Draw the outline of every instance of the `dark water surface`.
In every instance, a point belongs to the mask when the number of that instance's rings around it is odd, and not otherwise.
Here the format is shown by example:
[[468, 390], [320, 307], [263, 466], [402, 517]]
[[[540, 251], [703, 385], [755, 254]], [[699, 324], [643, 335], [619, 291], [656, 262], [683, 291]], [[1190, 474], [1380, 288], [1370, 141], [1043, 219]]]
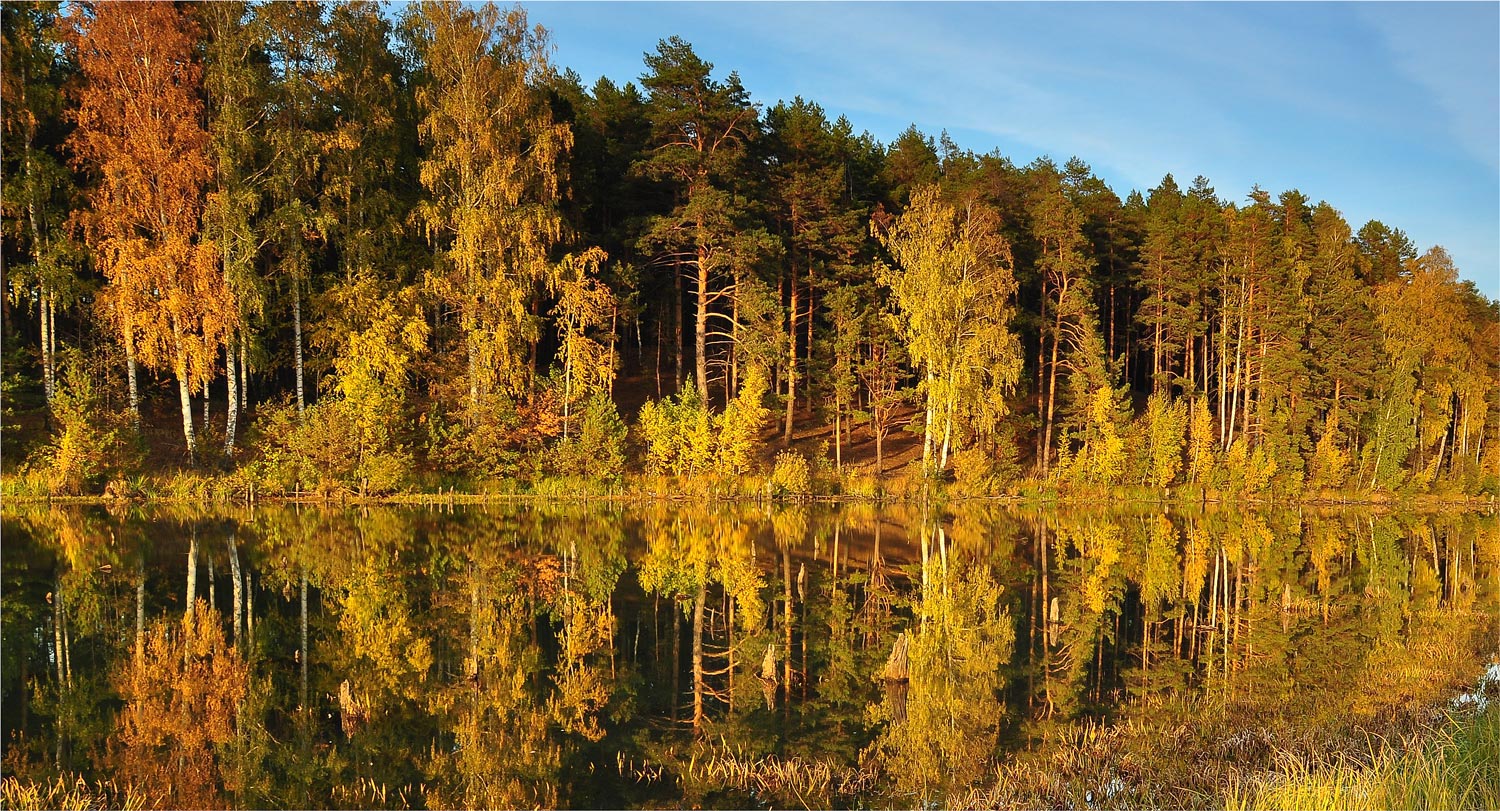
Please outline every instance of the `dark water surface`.
[[266, 508], [214, 511], [167, 507], [5, 507], [3, 512], [3, 774], [35, 780], [72, 772], [172, 807], [358, 807], [913, 806], [921, 803], [1210, 805], [1227, 779], [1295, 757], [1313, 761], [1421, 726], [1500, 652], [1500, 524], [1494, 516], [1231, 509], [1025, 509], [962, 505], [938, 511], [860, 506], [569, 506]]

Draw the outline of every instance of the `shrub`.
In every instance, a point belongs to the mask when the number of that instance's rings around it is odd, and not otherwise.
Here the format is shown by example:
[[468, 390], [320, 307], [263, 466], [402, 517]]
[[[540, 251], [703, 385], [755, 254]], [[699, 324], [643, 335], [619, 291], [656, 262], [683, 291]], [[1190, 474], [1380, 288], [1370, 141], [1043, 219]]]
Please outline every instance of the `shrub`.
[[1182, 466], [1182, 454], [1187, 426], [1187, 408], [1183, 401], [1174, 399], [1158, 391], [1149, 398], [1145, 419], [1145, 438], [1148, 445], [1146, 483], [1154, 487], [1168, 487], [1174, 482]]
[[769, 413], [763, 402], [768, 386], [764, 372], [753, 366], [745, 376], [738, 395], [729, 402], [722, 414], [714, 415], [689, 382], [676, 397], [648, 403], [642, 408], [637, 427], [647, 448], [647, 467], [656, 474], [695, 475], [711, 470], [735, 476], [748, 470], [761, 428]]
[[783, 451], [777, 454], [771, 475], [767, 483], [771, 495], [776, 498], [805, 497], [812, 494], [812, 478], [810, 466], [805, 457], [792, 451]]
[[411, 468], [411, 455], [394, 439], [390, 425], [361, 420], [342, 398], [328, 397], [307, 408], [301, 418], [286, 397], [266, 411], [260, 422], [259, 456], [251, 465], [250, 475], [263, 486], [287, 492], [296, 489], [316, 490], [325, 494], [341, 489], [372, 494], [389, 493], [406, 482]]
[[50, 409], [57, 428], [49, 442], [33, 454], [31, 466], [42, 473], [52, 494], [75, 495], [99, 491], [104, 480], [127, 466], [125, 444], [122, 440], [127, 423], [126, 416], [105, 409], [80, 354], [74, 349], [66, 353], [60, 366], [59, 385]]
[[953, 466], [955, 478], [955, 494], [963, 496], [992, 496], [1002, 493], [1007, 480], [997, 462], [990, 454], [979, 448], [966, 448], [953, 454]]
[[554, 466], [558, 473], [567, 476], [576, 476], [595, 481], [617, 481], [623, 476], [625, 462], [624, 446], [627, 430], [611, 399], [603, 393], [596, 393], [587, 402], [575, 434], [557, 443], [553, 455]]

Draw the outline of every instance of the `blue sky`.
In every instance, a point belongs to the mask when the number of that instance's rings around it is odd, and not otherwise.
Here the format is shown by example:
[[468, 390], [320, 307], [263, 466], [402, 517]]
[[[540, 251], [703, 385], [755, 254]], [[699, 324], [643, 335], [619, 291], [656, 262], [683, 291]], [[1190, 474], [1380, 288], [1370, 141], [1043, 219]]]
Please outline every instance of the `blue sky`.
[[982, 153], [997, 149], [1020, 165], [1042, 155], [1082, 158], [1120, 194], [1149, 189], [1170, 171], [1184, 187], [1198, 174], [1209, 178], [1221, 198], [1242, 202], [1255, 183], [1275, 194], [1292, 186], [1341, 210], [1354, 228], [1373, 218], [1405, 230], [1421, 250], [1440, 243], [1489, 296], [1500, 299], [1500, 3], [651, 3], [529, 2], [528, 15], [552, 32], [556, 64], [579, 72], [587, 85], [602, 75], [620, 83], [639, 80], [643, 54], [668, 35], [682, 35], [721, 77], [735, 69], [756, 101], [768, 105], [800, 95], [888, 143], [910, 123], [934, 136], [946, 129], [961, 147]]

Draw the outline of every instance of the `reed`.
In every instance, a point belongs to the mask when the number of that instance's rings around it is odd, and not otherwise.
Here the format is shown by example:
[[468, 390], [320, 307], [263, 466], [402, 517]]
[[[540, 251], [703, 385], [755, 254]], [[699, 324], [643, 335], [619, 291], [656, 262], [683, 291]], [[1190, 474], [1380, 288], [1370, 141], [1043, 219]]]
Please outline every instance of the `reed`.
[[1224, 799], [1228, 811], [1258, 811], [1262, 809], [1300, 809], [1306, 811], [1341, 811], [1345, 809], [1500, 808], [1500, 708], [1491, 708], [1482, 713], [1454, 718], [1424, 742], [1409, 741], [1405, 746], [1383, 746], [1365, 764], [1351, 759], [1316, 769], [1295, 761], [1274, 775], [1257, 777], [1229, 786]]
[[0, 808], [21, 811], [33, 809], [56, 809], [60, 811], [93, 811], [97, 809], [122, 809], [126, 811], [137, 811], [148, 807], [145, 796], [131, 789], [122, 789], [109, 781], [91, 784], [79, 776], [69, 777], [59, 776], [54, 780], [24, 781], [9, 776], [0, 781]]

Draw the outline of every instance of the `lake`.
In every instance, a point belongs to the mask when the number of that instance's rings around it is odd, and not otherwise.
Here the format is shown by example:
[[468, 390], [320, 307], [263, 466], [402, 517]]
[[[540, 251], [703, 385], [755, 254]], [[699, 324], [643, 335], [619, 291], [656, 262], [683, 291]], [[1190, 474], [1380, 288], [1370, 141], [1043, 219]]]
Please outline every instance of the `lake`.
[[78, 772], [118, 803], [131, 795], [171, 807], [652, 807], [1114, 805], [1220, 806], [1225, 785], [1295, 758], [1312, 765], [1368, 756], [1372, 744], [1423, 729], [1500, 654], [1500, 522], [1493, 515], [1234, 507], [944, 506], [572, 503], [424, 507], [6, 506], [3, 512], [3, 772], [36, 779]]

